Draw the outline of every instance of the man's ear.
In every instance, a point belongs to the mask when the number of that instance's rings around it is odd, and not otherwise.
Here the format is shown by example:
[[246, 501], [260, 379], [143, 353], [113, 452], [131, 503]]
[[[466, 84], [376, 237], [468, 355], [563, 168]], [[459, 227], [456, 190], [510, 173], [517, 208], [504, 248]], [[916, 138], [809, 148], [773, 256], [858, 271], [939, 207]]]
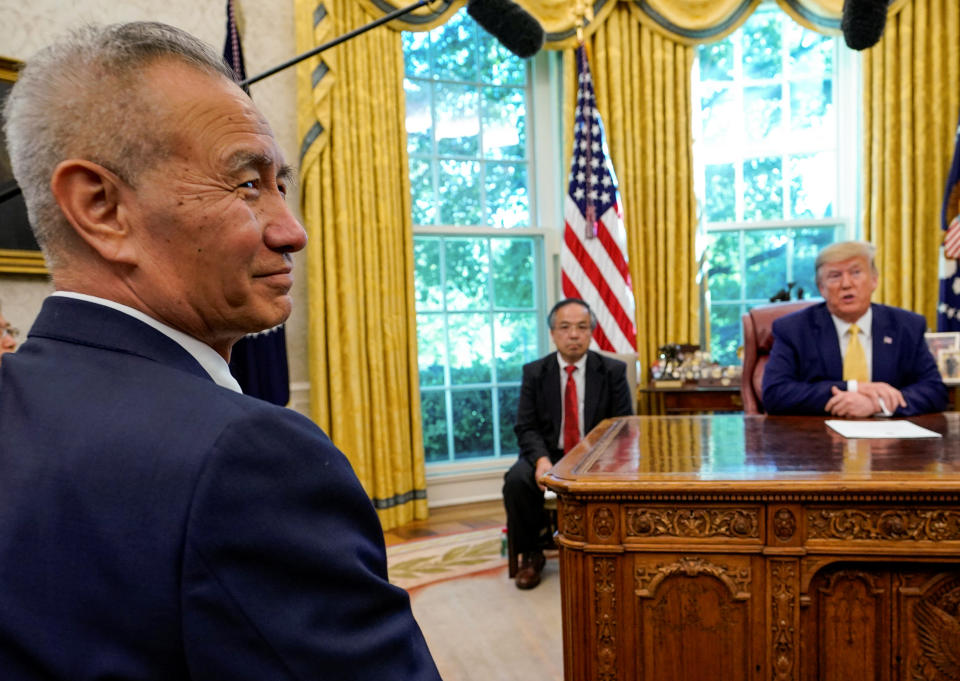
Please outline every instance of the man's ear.
[[118, 263], [135, 264], [136, 260], [129, 228], [122, 205], [122, 180], [114, 173], [98, 164], [80, 159], [70, 159], [60, 163], [54, 170], [51, 180], [51, 190], [64, 215], [79, 237], [105, 260]]

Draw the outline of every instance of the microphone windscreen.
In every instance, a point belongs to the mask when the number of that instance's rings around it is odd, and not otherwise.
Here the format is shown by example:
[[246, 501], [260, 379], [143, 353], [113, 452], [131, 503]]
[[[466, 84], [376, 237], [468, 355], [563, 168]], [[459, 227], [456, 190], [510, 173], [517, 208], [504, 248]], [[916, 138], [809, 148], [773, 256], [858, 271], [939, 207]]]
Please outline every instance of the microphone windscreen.
[[524, 9], [510, 0], [468, 0], [467, 12], [476, 22], [510, 51], [519, 57], [526, 58], [533, 56], [542, 48], [545, 37], [544, 30], [538, 21]]
[[889, 0], [844, 0], [842, 14], [841, 27], [847, 46], [855, 50], [862, 50], [872, 47], [880, 40], [886, 24]]

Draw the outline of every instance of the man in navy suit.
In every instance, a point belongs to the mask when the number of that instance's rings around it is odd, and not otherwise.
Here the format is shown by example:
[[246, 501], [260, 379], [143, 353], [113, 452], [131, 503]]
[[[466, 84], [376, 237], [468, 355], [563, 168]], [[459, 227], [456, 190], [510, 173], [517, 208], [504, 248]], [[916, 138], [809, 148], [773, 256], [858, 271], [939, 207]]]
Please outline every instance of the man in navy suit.
[[290, 315], [291, 254], [305, 247], [306, 234], [284, 202], [291, 173], [267, 123], [215, 52], [182, 31], [161, 24], [139, 23], [80, 30], [29, 60], [3, 111], [14, 173], [24, 192], [31, 223], [51, 270], [56, 292], [47, 299], [20, 352], [5, 356], [0, 371], [0, 676], [6, 681], [297, 679], [436, 681], [440, 678], [404, 593], [387, 582], [383, 536], [376, 513], [345, 457], [311, 421], [292, 411], [241, 394], [226, 365], [232, 344], [244, 334], [278, 325]]
[[927, 323], [922, 316], [905, 310], [869, 302], [880, 278], [875, 263], [875, 248], [866, 242], [843, 242], [829, 245], [819, 254], [815, 264], [817, 285], [825, 302], [782, 317], [772, 325], [774, 341], [763, 377], [763, 403], [767, 412], [773, 414], [806, 414], [858, 418], [880, 415], [904, 416], [941, 411], [947, 406], [947, 392], [924, 338]]
[[[588, 350], [596, 319], [588, 304], [579, 299], [569, 298], [557, 303], [549, 313], [547, 321], [557, 351], [524, 365], [515, 429], [520, 449], [518, 459], [506, 473], [503, 491], [508, 527], [521, 560], [514, 582], [519, 589], [531, 589], [539, 584], [545, 560], [538, 541], [544, 522], [544, 486], [538, 481], [559, 459], [603, 419], [632, 414], [632, 400], [626, 377], [626, 365], [622, 362]], [[564, 402], [568, 396], [572, 400], [577, 422], [568, 418]]]

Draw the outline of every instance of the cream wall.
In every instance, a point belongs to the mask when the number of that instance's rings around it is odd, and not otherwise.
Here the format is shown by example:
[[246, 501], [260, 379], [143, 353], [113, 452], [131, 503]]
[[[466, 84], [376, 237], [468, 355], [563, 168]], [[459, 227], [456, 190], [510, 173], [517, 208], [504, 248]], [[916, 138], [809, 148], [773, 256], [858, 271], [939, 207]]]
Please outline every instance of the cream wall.
[[[27, 61], [32, 54], [72, 27], [85, 23], [108, 23], [137, 20], [155, 20], [181, 27], [221, 50], [225, 34], [225, 0], [123, 0], [76, 0], [70, 3], [63, 0], [0, 0], [0, 56]], [[250, 0], [238, 0], [242, 21], [243, 48], [248, 75], [255, 75], [294, 56], [295, 50], [292, 0], [257, 2]], [[270, 122], [289, 163], [296, 165], [298, 144], [296, 138], [295, 81], [292, 68], [252, 85], [252, 97]], [[295, 261], [294, 309], [287, 327], [288, 350], [292, 388], [292, 406], [305, 413], [308, 406], [308, 379], [306, 355], [306, 261], [298, 256]], [[53, 288], [47, 279], [37, 276], [0, 274], [0, 300], [5, 318], [25, 333], [39, 310], [43, 299]], [[296, 200], [291, 199], [291, 207], [297, 211]]]

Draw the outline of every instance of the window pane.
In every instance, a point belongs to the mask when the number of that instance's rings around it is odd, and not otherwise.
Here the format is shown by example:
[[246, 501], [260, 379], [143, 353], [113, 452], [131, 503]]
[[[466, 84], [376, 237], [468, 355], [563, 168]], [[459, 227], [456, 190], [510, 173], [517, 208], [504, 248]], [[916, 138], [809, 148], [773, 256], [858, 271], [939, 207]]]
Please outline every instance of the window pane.
[[433, 45], [434, 75], [441, 80], [477, 80], [477, 69], [475, 56], [476, 48], [476, 23], [463, 12], [458, 12], [449, 19], [446, 24], [431, 31]]
[[447, 431], [446, 404], [444, 391], [421, 391], [421, 409], [423, 425], [423, 436], [426, 462], [445, 461], [449, 459]]
[[761, 220], [782, 219], [783, 215], [782, 202], [782, 180], [781, 161], [779, 157], [759, 159], [751, 159], [745, 162], [743, 167], [744, 181], [744, 220]]
[[535, 265], [534, 260], [534, 241], [527, 238], [507, 239], [491, 238], [492, 267], [495, 297], [495, 307], [500, 308], [531, 308], [535, 307], [534, 290]]
[[792, 115], [791, 126], [792, 131], [807, 131], [811, 143], [819, 142], [821, 146], [825, 140], [830, 145], [835, 134], [834, 122], [835, 118], [832, 111], [832, 82], [829, 78], [824, 80], [795, 81], [790, 84], [790, 103]]
[[483, 314], [450, 314], [448, 318], [450, 353], [450, 378], [451, 384], [487, 383], [491, 381], [492, 344], [489, 315]]
[[787, 274], [787, 254], [789, 242], [788, 232], [779, 230], [759, 230], [746, 232], [744, 236], [744, 246], [746, 261], [746, 287], [750, 297], [767, 300], [785, 287]]
[[730, 144], [730, 124], [739, 120], [740, 118], [732, 91], [729, 87], [707, 85], [702, 89], [703, 93], [700, 99], [700, 104], [702, 112], [702, 140], [705, 145]]
[[481, 188], [479, 176], [480, 166], [479, 162], [461, 161], [439, 161], [438, 200], [440, 204], [440, 223], [451, 225], [481, 225], [482, 216], [480, 192]]
[[498, 390], [499, 408], [500, 442], [500, 452], [501, 456], [515, 455], [519, 453], [519, 447], [514, 428], [516, 421], [517, 405], [520, 392], [520, 386], [502, 387]]
[[782, 120], [781, 85], [776, 85], [744, 88], [744, 128], [747, 139], [755, 142], [780, 143], [782, 135]]
[[743, 65], [745, 77], [749, 79], [766, 79], [776, 77], [781, 71], [781, 41], [779, 13], [765, 8], [761, 8], [754, 12], [744, 25], [742, 37], [743, 43]]
[[522, 159], [526, 157], [526, 120], [524, 91], [516, 88], [487, 87], [482, 89], [483, 121], [483, 154], [484, 158], [501, 159], [507, 158]]
[[832, 217], [837, 184], [836, 171], [836, 155], [831, 151], [817, 154], [799, 155], [788, 157], [787, 164], [790, 181], [790, 216], [797, 218], [823, 218]]
[[471, 239], [455, 239], [447, 238], [445, 242], [447, 306], [451, 310], [487, 309], [489, 305], [489, 297], [488, 274], [489, 258], [486, 239], [479, 238]]
[[433, 224], [436, 214], [436, 204], [432, 178], [431, 163], [413, 157], [409, 157], [409, 165], [411, 182], [412, 204], [412, 218], [414, 224], [423, 225]]
[[479, 149], [479, 93], [469, 85], [446, 84], [436, 92], [436, 126], [437, 152], [442, 155], [456, 155], [477, 156]]
[[524, 61], [515, 56], [508, 50], [495, 38], [488, 34], [485, 30], [479, 29], [477, 33], [479, 41], [479, 73], [482, 80], [493, 84], [514, 85], [522, 85], [526, 79], [526, 67]]
[[425, 77], [429, 75], [430, 67], [430, 34], [423, 32], [403, 32], [402, 36], [405, 64], [405, 72], [407, 76]]
[[432, 154], [433, 132], [431, 97], [431, 85], [428, 81], [404, 79], [404, 87], [406, 98], [406, 118], [405, 123], [407, 134], [407, 149], [409, 154]]
[[470, 458], [494, 456], [493, 434], [492, 397], [490, 389], [483, 390], [460, 390], [451, 392], [452, 406], [452, 415], [454, 427], [454, 458], [458, 460]]
[[442, 309], [442, 301], [441, 242], [440, 238], [422, 237], [416, 237], [414, 241], [415, 285], [416, 307], [418, 311]]
[[834, 39], [803, 28], [792, 21], [785, 21], [785, 37], [790, 56], [789, 66], [791, 77], [804, 77], [814, 75], [833, 75], [833, 65]]
[[530, 226], [527, 186], [527, 165], [519, 163], [506, 164], [486, 163], [486, 183], [487, 223], [494, 227], [509, 228]]
[[724, 365], [738, 364], [737, 350], [741, 343], [741, 306], [734, 304], [712, 304], [710, 308], [711, 342], [710, 347], [712, 360]]
[[710, 264], [708, 279], [711, 301], [737, 300], [741, 298], [741, 283], [742, 279], [740, 251], [740, 242], [741, 232], [736, 232], [721, 232], [710, 235], [708, 256]]
[[793, 280], [797, 282], [797, 287], [803, 289], [805, 298], [816, 297], [820, 295], [815, 282], [815, 270], [814, 265], [816, 257], [820, 250], [837, 239], [836, 229], [832, 227], [825, 228], [804, 228], [795, 230], [794, 247]]
[[706, 166], [706, 183], [705, 218], [707, 222], [721, 222], [732, 221], [736, 219], [736, 189], [735, 168], [732, 164], [714, 164]]
[[418, 340], [418, 356], [419, 378], [421, 386], [439, 386], [444, 384], [444, 373], [446, 341], [445, 337], [443, 316], [438, 314], [417, 314]]
[[719, 80], [733, 80], [734, 46], [729, 37], [721, 41], [700, 45], [698, 51], [700, 70], [700, 77], [702, 81]]
[[497, 315], [494, 330], [496, 346], [497, 381], [520, 381], [522, 377], [522, 365], [537, 358], [538, 354], [537, 331], [537, 319], [535, 313], [515, 313], [501, 313]]

